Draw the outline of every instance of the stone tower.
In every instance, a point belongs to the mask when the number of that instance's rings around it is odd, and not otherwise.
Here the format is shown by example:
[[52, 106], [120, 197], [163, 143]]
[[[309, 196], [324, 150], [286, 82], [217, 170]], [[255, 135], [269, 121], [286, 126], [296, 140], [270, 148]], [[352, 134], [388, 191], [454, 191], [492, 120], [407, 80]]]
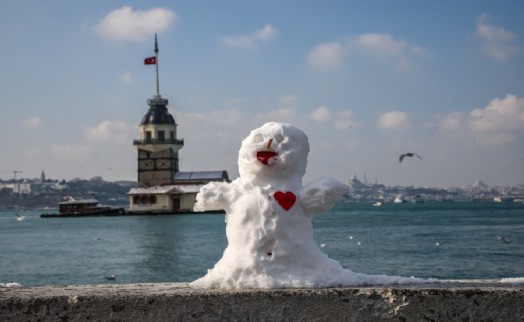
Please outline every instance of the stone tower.
[[144, 116], [139, 126], [139, 131], [140, 139], [134, 141], [134, 145], [138, 152], [138, 187], [145, 187], [158, 186], [172, 183], [175, 175], [179, 170], [179, 162], [178, 151], [182, 148], [184, 144], [183, 140], [177, 138], [177, 125], [172, 115], [169, 113], [167, 108], [168, 100], [158, 95], [148, 100], [149, 110]]

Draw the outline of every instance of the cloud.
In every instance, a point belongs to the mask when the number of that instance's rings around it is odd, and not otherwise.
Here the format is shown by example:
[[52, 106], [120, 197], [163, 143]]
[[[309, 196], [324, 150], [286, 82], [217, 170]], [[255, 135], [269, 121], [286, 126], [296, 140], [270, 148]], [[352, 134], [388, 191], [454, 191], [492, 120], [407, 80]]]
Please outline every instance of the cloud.
[[445, 130], [451, 131], [452, 130], [458, 130], [461, 126], [464, 116], [459, 112], [454, 112], [442, 117], [442, 118], [439, 123], [439, 127]]
[[379, 127], [383, 129], [403, 129], [409, 127], [409, 123], [408, 116], [403, 112], [395, 111], [391, 111], [386, 113], [379, 116], [378, 123]]
[[297, 118], [296, 119], [295, 109], [286, 107], [284, 108], [270, 110], [264, 113], [260, 113], [255, 116], [255, 120], [257, 121], [258, 126], [264, 123], [272, 121], [278, 122], [291, 123], [295, 123]]
[[330, 70], [339, 69], [344, 66], [345, 59], [351, 55], [358, 55], [374, 59], [376, 61], [394, 64], [395, 68], [406, 69], [413, 65], [413, 61], [415, 57], [423, 56], [428, 54], [426, 50], [420, 46], [410, 45], [407, 41], [400, 39], [395, 39], [392, 35], [385, 33], [368, 33], [349, 37], [345, 43], [335, 42], [327, 42], [319, 45], [309, 52], [308, 57], [308, 61], [311, 67], [321, 70]]
[[487, 146], [505, 145], [516, 141], [516, 138], [523, 135], [516, 132], [524, 130], [524, 98], [520, 98], [515, 95], [509, 94], [502, 98], [496, 98], [490, 101], [485, 107], [473, 109], [469, 113], [453, 112], [442, 117], [439, 122], [438, 127], [443, 130], [443, 133], [449, 133], [455, 142], [462, 141], [466, 143]]
[[91, 151], [91, 148], [87, 146], [83, 145], [56, 145], [58, 146], [53, 146], [51, 149], [52, 154], [58, 157], [73, 158], [81, 158], [85, 157], [89, 155]]
[[295, 104], [299, 99], [296, 95], [292, 94], [287, 94], [289, 95], [285, 95], [279, 98], [278, 100], [280, 104], [289, 105]]
[[85, 131], [85, 135], [88, 140], [94, 142], [101, 142], [110, 141], [121, 142], [125, 142], [129, 140], [130, 127], [125, 122], [121, 121], [114, 121], [106, 120], [97, 125], [93, 127], [88, 127]]
[[125, 6], [111, 12], [99, 21], [93, 28], [96, 34], [101, 37], [107, 39], [121, 41], [141, 41], [149, 38], [154, 33], [165, 31], [176, 21], [177, 17], [173, 11], [161, 8], [154, 8], [147, 11], [134, 11], [132, 7]]
[[27, 148], [22, 151], [22, 154], [27, 157], [33, 157], [38, 156], [42, 154], [42, 149], [40, 148]]
[[127, 85], [127, 84], [131, 84], [133, 81], [133, 77], [131, 73], [127, 72], [126, 72], [122, 74], [121, 74], [119, 78], [120, 82]]
[[498, 133], [494, 135], [488, 135], [477, 138], [477, 142], [482, 145], [487, 146], [496, 146], [505, 145], [511, 143], [515, 141], [515, 136], [512, 134], [504, 132], [500, 133]]
[[370, 33], [357, 36], [351, 42], [356, 51], [360, 52], [365, 55], [372, 57], [381, 61], [390, 62], [400, 69], [406, 69], [412, 65], [414, 56], [421, 56], [426, 54], [426, 51], [422, 47], [410, 45], [407, 41], [400, 39], [396, 39], [389, 34], [385, 33], [381, 34], [377, 33]]
[[38, 116], [33, 116], [28, 118], [23, 121], [23, 124], [34, 127], [39, 126], [42, 122], [41, 118]]
[[321, 106], [317, 108], [317, 109], [310, 113], [309, 118], [313, 121], [317, 123], [320, 123], [328, 121], [331, 117], [331, 113], [328, 108], [324, 106]]
[[269, 24], [268, 24], [250, 34], [246, 35], [231, 36], [227, 36], [221, 39], [221, 44], [227, 47], [230, 47], [244, 49], [257, 49], [260, 42], [266, 42], [272, 40], [277, 36], [278, 32], [276, 28]]
[[360, 48], [368, 51], [374, 54], [380, 55], [397, 56], [403, 54], [408, 46], [405, 40], [395, 40], [392, 36], [388, 34], [383, 34], [369, 33], [355, 37], [355, 44], [359, 46]]
[[513, 129], [524, 129], [524, 98], [520, 98], [514, 95], [509, 94], [504, 98], [500, 99], [500, 98], [493, 99], [486, 107], [475, 109], [468, 116], [469, 125], [471, 130], [480, 132], [487, 131], [505, 131]]
[[333, 70], [341, 68], [344, 64], [344, 60], [347, 54], [347, 50], [340, 43], [336, 42], [330, 42], [326, 43], [323, 43], [314, 48], [308, 55], [308, 61], [311, 67], [315, 69], [322, 70]]
[[352, 118], [353, 113], [349, 110], [342, 110], [337, 113], [335, 124], [334, 124], [336, 129], [341, 131], [358, 128], [359, 124], [355, 122]]
[[490, 17], [489, 14], [484, 14], [479, 17], [476, 32], [479, 37], [484, 40], [484, 42], [481, 48], [485, 55], [498, 61], [502, 62], [506, 62], [513, 56], [520, 52], [520, 48], [510, 42], [516, 37], [513, 33], [502, 28], [487, 23]]

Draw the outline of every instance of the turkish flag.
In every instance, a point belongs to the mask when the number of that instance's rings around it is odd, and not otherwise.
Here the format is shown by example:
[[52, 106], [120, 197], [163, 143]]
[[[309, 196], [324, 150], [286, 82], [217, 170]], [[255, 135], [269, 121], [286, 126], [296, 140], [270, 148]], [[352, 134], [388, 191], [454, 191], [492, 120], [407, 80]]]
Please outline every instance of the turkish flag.
[[156, 64], [156, 58], [154, 55], [153, 57], [149, 57], [144, 60], [144, 64], [147, 65]]

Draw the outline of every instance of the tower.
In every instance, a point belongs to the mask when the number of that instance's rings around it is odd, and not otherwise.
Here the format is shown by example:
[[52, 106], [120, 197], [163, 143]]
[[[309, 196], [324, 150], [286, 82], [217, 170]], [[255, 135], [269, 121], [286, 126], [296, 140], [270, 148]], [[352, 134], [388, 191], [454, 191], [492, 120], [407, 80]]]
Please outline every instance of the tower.
[[136, 148], [138, 153], [138, 187], [148, 187], [164, 185], [173, 183], [175, 175], [179, 170], [179, 164], [178, 151], [182, 148], [184, 144], [183, 140], [177, 138], [177, 125], [173, 117], [167, 110], [168, 100], [161, 97], [159, 93], [158, 68], [158, 47], [157, 38], [155, 34], [155, 56], [144, 60], [145, 65], [156, 64], [157, 88], [157, 94], [147, 101], [149, 108], [147, 112], [144, 116], [139, 126], [139, 140], [134, 140], [133, 144]]

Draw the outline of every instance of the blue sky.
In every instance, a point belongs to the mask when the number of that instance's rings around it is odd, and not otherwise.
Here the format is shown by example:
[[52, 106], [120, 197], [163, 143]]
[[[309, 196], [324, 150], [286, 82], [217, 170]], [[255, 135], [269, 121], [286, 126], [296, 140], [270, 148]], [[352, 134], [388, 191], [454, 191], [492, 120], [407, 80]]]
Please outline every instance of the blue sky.
[[[344, 182], [354, 175], [388, 185], [461, 186], [479, 179], [493, 185], [524, 183], [524, 1], [154, 1], [29, 1], [0, 0], [0, 104], [1, 108], [0, 179], [11, 179], [13, 170], [22, 170], [18, 177], [37, 178], [43, 170], [51, 179], [89, 178], [100, 175], [106, 180], [136, 180], [137, 154], [131, 141], [138, 138], [138, 124], [148, 108], [146, 101], [155, 94], [155, 66], [143, 66], [143, 59], [153, 55], [154, 33], [159, 33], [160, 94], [167, 99], [185, 144], [180, 153], [180, 170], [227, 170], [232, 178], [238, 177], [237, 156], [241, 141], [254, 129], [268, 121], [286, 122], [303, 129], [309, 137], [311, 148], [305, 182], [327, 174]], [[410, 158], [399, 164], [398, 157], [403, 152], [417, 152], [423, 159]]]

